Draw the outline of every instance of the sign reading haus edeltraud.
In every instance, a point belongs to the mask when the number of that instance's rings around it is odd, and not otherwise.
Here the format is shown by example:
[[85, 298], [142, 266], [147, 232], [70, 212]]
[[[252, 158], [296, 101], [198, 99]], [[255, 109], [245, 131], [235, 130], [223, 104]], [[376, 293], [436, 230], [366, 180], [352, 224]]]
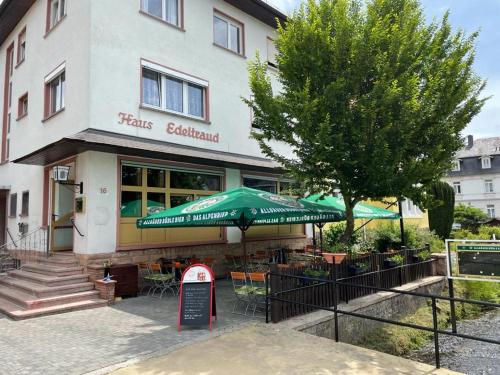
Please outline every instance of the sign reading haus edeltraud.
[[[190, 126], [186, 126], [172, 122], [168, 122], [166, 125], [166, 133], [169, 135], [173, 135], [197, 139], [208, 142], [219, 143], [219, 133], [212, 133], [198, 130], [195, 128]], [[140, 128], [148, 130], [152, 130], [155, 125], [152, 121], [144, 120], [136, 118], [135, 116], [129, 113], [119, 112], [118, 115], [118, 124]]]

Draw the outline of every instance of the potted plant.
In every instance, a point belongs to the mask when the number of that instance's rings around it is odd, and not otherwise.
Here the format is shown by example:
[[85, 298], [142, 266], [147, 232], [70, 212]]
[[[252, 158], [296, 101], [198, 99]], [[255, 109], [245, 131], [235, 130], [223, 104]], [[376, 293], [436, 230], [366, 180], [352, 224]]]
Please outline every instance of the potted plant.
[[323, 252], [322, 255], [328, 263], [333, 264], [340, 264], [346, 257], [349, 251], [349, 245], [345, 244], [338, 244], [334, 246], [330, 248], [329, 248], [327, 252]]
[[414, 262], [422, 262], [427, 260], [431, 258], [431, 253], [429, 250], [425, 249], [420, 251], [415, 255], [412, 256]]
[[106, 278], [110, 276], [110, 271], [112, 264], [111, 260], [109, 259], [105, 261], [103, 265], [104, 267], [104, 278]]
[[404, 263], [404, 258], [402, 255], [398, 254], [384, 260], [384, 265], [389, 268], [392, 268], [400, 266]]
[[369, 262], [367, 261], [358, 261], [353, 264], [349, 264], [348, 266], [349, 274], [352, 276], [354, 276], [362, 274], [368, 271], [369, 267]]

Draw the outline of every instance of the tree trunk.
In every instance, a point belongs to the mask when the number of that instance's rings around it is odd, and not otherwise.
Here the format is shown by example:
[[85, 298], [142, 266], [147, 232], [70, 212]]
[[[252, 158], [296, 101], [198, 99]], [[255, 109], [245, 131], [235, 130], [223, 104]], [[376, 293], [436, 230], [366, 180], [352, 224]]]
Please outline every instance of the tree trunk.
[[341, 242], [346, 244], [350, 242], [353, 234], [354, 232], [354, 215], [353, 211], [355, 204], [356, 203], [353, 203], [349, 197], [344, 196], [344, 201], [346, 210], [345, 215], [346, 213], [346, 229], [342, 236], [340, 240]]

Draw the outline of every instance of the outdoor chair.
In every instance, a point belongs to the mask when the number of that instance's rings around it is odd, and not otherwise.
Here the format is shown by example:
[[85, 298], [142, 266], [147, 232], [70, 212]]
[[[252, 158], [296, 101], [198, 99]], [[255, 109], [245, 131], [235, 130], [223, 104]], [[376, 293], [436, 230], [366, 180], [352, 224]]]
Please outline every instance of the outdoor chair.
[[205, 258], [200, 262], [205, 265], [206, 265], [211, 268], [212, 268], [214, 263], [214, 259], [210, 257], [207, 257]]
[[248, 275], [250, 280], [252, 301], [251, 305], [253, 305], [253, 315], [254, 317], [257, 310], [265, 312], [266, 302], [266, 273], [257, 272], [259, 273], [249, 273]]
[[145, 289], [147, 289], [147, 294], [149, 294], [150, 290], [155, 287], [154, 286], [154, 282], [148, 277], [151, 276], [151, 272], [150, 267], [148, 263], [146, 263], [142, 262], [138, 264], [139, 284], [139, 294], [143, 294]]
[[189, 264], [191, 265], [195, 264], [199, 264], [201, 262], [200, 259], [195, 256], [192, 256], [189, 260]]
[[160, 299], [163, 295], [168, 289], [176, 296], [175, 277], [173, 273], [163, 273], [162, 270], [161, 265], [157, 263], [150, 264], [150, 275], [145, 278], [153, 283], [153, 287], [150, 291], [153, 297], [157, 291], [160, 292]]
[[[247, 284], [246, 274], [243, 272], [231, 272], [231, 277], [234, 291], [235, 295], [235, 301], [233, 305], [232, 313], [234, 314], [247, 315], [248, 310], [252, 302], [252, 294], [251, 296], [252, 287]], [[238, 305], [244, 308], [244, 313], [237, 312]]]

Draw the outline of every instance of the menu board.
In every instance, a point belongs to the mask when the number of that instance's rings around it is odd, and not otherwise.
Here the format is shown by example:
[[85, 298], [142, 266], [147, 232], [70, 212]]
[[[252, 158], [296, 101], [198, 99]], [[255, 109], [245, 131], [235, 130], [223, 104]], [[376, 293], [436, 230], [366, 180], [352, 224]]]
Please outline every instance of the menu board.
[[208, 266], [200, 264], [189, 266], [184, 272], [181, 279], [181, 289], [179, 305], [178, 329], [180, 332], [181, 326], [197, 326], [208, 325], [211, 330], [212, 324], [212, 317], [216, 316], [214, 279], [213, 272]]
[[180, 319], [180, 324], [188, 326], [200, 326], [209, 324], [211, 316], [211, 294], [212, 282], [206, 282], [204, 283], [187, 283], [183, 285], [181, 298]]
[[492, 276], [500, 276], [500, 251], [495, 252], [483, 251], [485, 252], [462, 251], [458, 251], [458, 258], [459, 274], [469, 275]]

